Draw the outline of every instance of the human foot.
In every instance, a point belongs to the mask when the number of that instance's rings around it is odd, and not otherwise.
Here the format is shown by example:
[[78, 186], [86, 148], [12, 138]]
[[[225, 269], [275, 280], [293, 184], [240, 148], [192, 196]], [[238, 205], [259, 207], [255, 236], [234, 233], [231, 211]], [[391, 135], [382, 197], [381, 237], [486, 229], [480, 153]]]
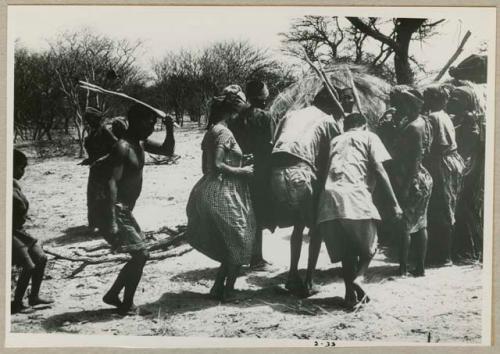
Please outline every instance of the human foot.
[[249, 270], [254, 271], [265, 271], [269, 270], [272, 266], [272, 264], [262, 258], [261, 259], [253, 261], [250, 264]]
[[117, 295], [113, 295], [108, 293], [106, 294], [105, 294], [103, 298], [102, 297], [103, 302], [107, 304], [118, 308], [122, 306], [122, 303]]
[[34, 297], [30, 297], [28, 300], [30, 306], [34, 306], [43, 304], [45, 305], [54, 303], [54, 301], [50, 299], [45, 299], [38, 296]]
[[15, 301], [11, 302], [11, 314], [15, 314], [27, 309], [29, 307], [25, 305], [24, 304], [22, 301], [18, 302], [13, 302]]

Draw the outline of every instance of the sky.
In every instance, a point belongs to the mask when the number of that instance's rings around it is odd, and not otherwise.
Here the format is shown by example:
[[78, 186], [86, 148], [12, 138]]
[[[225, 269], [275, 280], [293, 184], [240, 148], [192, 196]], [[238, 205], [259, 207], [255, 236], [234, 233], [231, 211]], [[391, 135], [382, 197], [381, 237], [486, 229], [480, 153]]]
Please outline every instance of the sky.
[[[152, 60], [161, 58], [166, 52], [181, 49], [199, 48], [217, 40], [238, 39], [249, 40], [252, 44], [269, 49], [283, 59], [279, 33], [288, 31], [291, 19], [310, 14], [332, 16], [339, 15], [386, 17], [414, 17], [447, 18], [441, 28], [441, 34], [432, 38], [426, 43], [416, 43], [412, 45], [412, 51], [418, 61], [424, 64], [428, 71], [439, 71], [453, 53], [467, 30], [471, 30], [472, 35], [458, 61], [477, 51], [484, 41], [494, 44], [494, 32], [489, 30], [494, 28], [494, 13], [486, 15], [478, 9], [442, 8], [433, 8], [429, 10], [405, 8], [349, 8], [327, 7], [230, 7], [214, 6], [210, 7], [152, 6], [8, 6], [8, 30], [9, 42], [19, 39], [22, 45], [35, 50], [47, 49], [47, 41], [62, 31], [70, 31], [85, 27], [118, 39], [124, 38], [134, 41], [139, 39], [144, 42], [138, 61], [139, 65], [146, 70], [150, 69]], [[486, 19], [493, 19], [492, 26]]]

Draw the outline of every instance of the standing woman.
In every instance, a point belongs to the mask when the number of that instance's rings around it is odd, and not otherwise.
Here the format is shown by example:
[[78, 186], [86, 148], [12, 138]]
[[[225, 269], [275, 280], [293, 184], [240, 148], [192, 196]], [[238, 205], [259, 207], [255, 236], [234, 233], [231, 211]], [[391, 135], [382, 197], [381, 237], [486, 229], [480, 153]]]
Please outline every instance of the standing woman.
[[416, 261], [415, 268], [411, 273], [416, 276], [425, 276], [425, 261], [427, 250], [427, 211], [432, 189], [433, 181], [431, 176], [422, 163], [424, 157], [429, 152], [432, 141], [432, 133], [429, 121], [420, 114], [424, 99], [418, 91], [405, 86], [396, 86], [391, 93], [391, 106], [395, 108], [397, 114], [403, 118], [403, 124], [395, 141], [393, 153], [394, 162], [392, 171], [397, 196], [403, 211], [400, 228], [401, 237], [400, 248], [400, 275], [407, 276], [408, 259], [411, 240], [413, 236], [416, 247]]
[[210, 292], [211, 296], [219, 300], [229, 300], [233, 292], [235, 282], [241, 266], [250, 263], [255, 238], [256, 222], [249, 189], [249, 179], [253, 174], [253, 166], [242, 166], [242, 152], [233, 135], [227, 127], [227, 122], [232, 119], [246, 104], [246, 98], [239, 85], [230, 85], [223, 90], [223, 94], [213, 99], [206, 133], [202, 141], [202, 166], [203, 176], [192, 189], [187, 206], [188, 223], [187, 228], [187, 240], [196, 249], [207, 256], [221, 263], [213, 286]]
[[463, 158], [465, 165], [463, 189], [457, 205], [457, 223], [455, 234], [458, 253], [464, 256], [474, 259], [481, 259], [482, 254], [484, 183], [485, 155], [484, 123], [484, 116], [481, 112], [479, 103], [476, 95], [472, 88], [463, 86], [453, 90], [447, 105], [447, 112], [453, 115], [453, 119], [456, 130], [457, 151]]
[[452, 265], [451, 257], [453, 241], [452, 237], [455, 220], [455, 212], [459, 195], [462, 188], [463, 174], [465, 166], [462, 158], [457, 151], [457, 145], [455, 135], [455, 128], [449, 115], [443, 110], [446, 106], [448, 99], [448, 94], [442, 86], [432, 86], [425, 89], [424, 94], [425, 108], [428, 113], [428, 118], [433, 128], [433, 140], [429, 157], [428, 167], [434, 182], [434, 186], [429, 207], [429, 220], [431, 235], [431, 239], [440, 240], [440, 248], [441, 254], [438, 260], [445, 265]]

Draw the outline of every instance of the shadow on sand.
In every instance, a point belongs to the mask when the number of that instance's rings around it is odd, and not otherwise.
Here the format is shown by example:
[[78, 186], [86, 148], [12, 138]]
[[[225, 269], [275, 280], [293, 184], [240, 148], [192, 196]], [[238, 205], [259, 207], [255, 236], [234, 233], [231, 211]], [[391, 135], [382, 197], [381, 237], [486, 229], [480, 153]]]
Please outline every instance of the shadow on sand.
[[55, 246], [64, 246], [71, 245], [75, 243], [97, 240], [102, 240], [102, 236], [96, 233], [90, 231], [87, 225], [82, 225], [80, 226], [70, 227], [65, 230], [61, 236], [54, 238], [47, 242], [48, 245]]

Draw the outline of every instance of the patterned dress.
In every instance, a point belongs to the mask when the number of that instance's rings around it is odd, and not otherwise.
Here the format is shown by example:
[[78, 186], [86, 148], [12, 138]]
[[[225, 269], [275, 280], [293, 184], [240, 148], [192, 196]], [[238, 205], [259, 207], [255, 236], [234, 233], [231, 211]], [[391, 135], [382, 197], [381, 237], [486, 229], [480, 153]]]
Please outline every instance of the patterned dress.
[[225, 151], [224, 162], [228, 165], [240, 168], [242, 159], [242, 152], [230, 130], [224, 125], [219, 123], [214, 126], [206, 133], [202, 142], [204, 175], [195, 185], [192, 190], [187, 205], [187, 215], [188, 219], [187, 232], [188, 242], [196, 249], [207, 256], [219, 262], [234, 265], [242, 265], [250, 263], [255, 236], [256, 222], [247, 178], [239, 176], [222, 173], [217, 170], [215, 164], [215, 155], [217, 148], [221, 148]]
[[455, 136], [455, 129], [450, 117], [443, 111], [430, 113], [428, 117], [433, 129], [433, 140], [427, 164], [428, 169], [433, 179], [434, 185], [429, 208], [429, 217], [438, 222], [444, 220], [451, 225], [455, 225], [455, 212], [459, 195], [462, 189], [463, 179], [463, 175], [465, 168], [464, 161], [457, 151], [457, 146]]
[[[411, 181], [407, 199], [403, 200], [399, 199], [403, 210], [403, 220], [405, 229], [411, 234], [419, 231], [427, 226], [427, 211], [432, 192], [433, 180], [429, 172], [423, 165], [421, 160], [417, 163], [419, 164], [417, 172]], [[428, 155], [432, 141], [432, 131], [429, 121], [425, 118], [421, 116], [407, 125], [402, 129], [400, 136], [396, 144], [397, 149], [394, 150], [395, 158], [395, 164], [394, 168], [396, 172], [394, 178], [397, 195], [399, 195], [403, 186], [408, 177], [405, 177], [409, 167], [405, 158], [408, 156], [410, 147], [404, 138], [405, 132], [411, 124], [418, 125], [421, 129], [422, 148], [421, 157]]]

